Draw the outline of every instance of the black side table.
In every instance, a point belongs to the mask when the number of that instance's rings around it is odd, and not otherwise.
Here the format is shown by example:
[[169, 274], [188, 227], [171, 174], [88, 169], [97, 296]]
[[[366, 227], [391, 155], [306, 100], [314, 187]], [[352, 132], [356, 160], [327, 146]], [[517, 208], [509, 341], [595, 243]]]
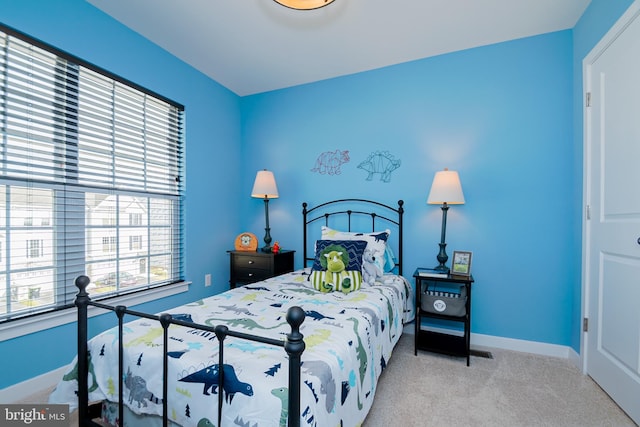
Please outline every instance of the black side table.
[[239, 284], [243, 285], [260, 281], [282, 274], [293, 271], [294, 267], [294, 250], [281, 250], [278, 254], [255, 251], [248, 252], [244, 251], [228, 251], [230, 255], [230, 288], [234, 288]]
[[[473, 276], [461, 276], [448, 274], [444, 277], [432, 277], [420, 275], [418, 267], [414, 274], [416, 285], [416, 311], [414, 352], [416, 356], [418, 349], [462, 357], [466, 357], [467, 367], [470, 363], [470, 331], [471, 309], [471, 288], [474, 281]], [[464, 286], [466, 290], [466, 300], [464, 313], [460, 315], [449, 315], [421, 309], [422, 293], [429, 287], [454, 293], [460, 293], [460, 286]], [[442, 319], [462, 323], [464, 328], [463, 336], [421, 329], [421, 323], [423, 318]]]

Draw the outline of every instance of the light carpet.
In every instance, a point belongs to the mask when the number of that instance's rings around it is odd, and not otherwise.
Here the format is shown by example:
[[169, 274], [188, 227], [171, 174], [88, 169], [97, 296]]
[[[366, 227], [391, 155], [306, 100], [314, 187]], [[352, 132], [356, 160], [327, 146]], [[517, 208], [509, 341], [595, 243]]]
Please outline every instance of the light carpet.
[[612, 427], [637, 426], [590, 377], [584, 375], [566, 359], [489, 348], [492, 358], [472, 357], [468, 368], [464, 359], [420, 351], [414, 356], [413, 335], [405, 334], [398, 343], [387, 366], [380, 379], [374, 403], [363, 427], [411, 426], [489, 426]]

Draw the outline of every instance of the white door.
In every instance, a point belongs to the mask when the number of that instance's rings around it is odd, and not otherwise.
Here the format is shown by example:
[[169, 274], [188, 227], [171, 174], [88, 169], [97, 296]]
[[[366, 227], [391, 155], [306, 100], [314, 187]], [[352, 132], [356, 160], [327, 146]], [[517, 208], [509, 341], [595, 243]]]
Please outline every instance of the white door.
[[590, 95], [590, 107], [586, 107], [585, 150], [585, 193], [589, 217], [585, 224], [585, 258], [586, 312], [589, 319], [585, 354], [587, 372], [635, 422], [640, 424], [640, 17], [640, 1], [636, 1], [632, 6], [585, 60], [585, 84]]

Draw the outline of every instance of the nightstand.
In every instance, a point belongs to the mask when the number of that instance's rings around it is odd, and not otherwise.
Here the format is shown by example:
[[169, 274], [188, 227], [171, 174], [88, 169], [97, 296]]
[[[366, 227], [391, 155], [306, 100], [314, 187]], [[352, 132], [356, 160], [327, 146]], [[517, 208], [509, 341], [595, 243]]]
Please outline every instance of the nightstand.
[[[460, 276], [447, 274], [443, 277], [432, 277], [420, 275], [418, 268], [414, 274], [416, 285], [416, 311], [414, 352], [416, 356], [418, 349], [462, 357], [466, 357], [467, 367], [470, 362], [470, 331], [471, 309], [471, 290], [474, 280], [472, 276]], [[463, 336], [443, 332], [421, 329], [422, 319], [437, 319], [449, 322], [457, 322], [463, 325]], [[439, 312], [447, 303], [457, 299], [447, 300], [447, 295], [457, 294], [459, 298], [463, 298], [462, 286], [466, 295], [464, 307], [461, 311], [451, 315], [445, 311]], [[446, 297], [442, 298], [435, 298], [434, 309], [424, 310], [421, 305], [423, 294], [427, 289]]]
[[243, 285], [260, 281], [282, 274], [293, 271], [294, 267], [294, 250], [282, 250], [276, 254], [262, 252], [232, 251], [228, 251], [230, 255], [230, 288], [234, 288], [238, 285]]

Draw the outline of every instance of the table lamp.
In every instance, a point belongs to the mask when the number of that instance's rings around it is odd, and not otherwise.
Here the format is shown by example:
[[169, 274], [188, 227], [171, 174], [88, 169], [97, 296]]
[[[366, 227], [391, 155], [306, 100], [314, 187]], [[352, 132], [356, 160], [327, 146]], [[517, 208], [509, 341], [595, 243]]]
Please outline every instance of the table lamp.
[[448, 258], [445, 250], [446, 246], [445, 240], [446, 232], [446, 221], [447, 213], [450, 204], [464, 204], [465, 201], [457, 171], [449, 171], [446, 167], [443, 171], [439, 171], [435, 174], [427, 201], [428, 204], [441, 204], [442, 215], [441, 241], [439, 244], [440, 249], [437, 258], [439, 265], [434, 268], [437, 271], [448, 273], [449, 269], [446, 265]]
[[279, 196], [277, 187], [273, 172], [269, 171], [265, 169], [257, 172], [251, 196], [255, 198], [263, 198], [265, 207], [265, 220], [266, 224], [264, 241], [265, 245], [262, 249], [263, 252], [271, 252], [271, 243], [272, 239], [270, 234], [268, 205], [269, 199], [278, 198]]

